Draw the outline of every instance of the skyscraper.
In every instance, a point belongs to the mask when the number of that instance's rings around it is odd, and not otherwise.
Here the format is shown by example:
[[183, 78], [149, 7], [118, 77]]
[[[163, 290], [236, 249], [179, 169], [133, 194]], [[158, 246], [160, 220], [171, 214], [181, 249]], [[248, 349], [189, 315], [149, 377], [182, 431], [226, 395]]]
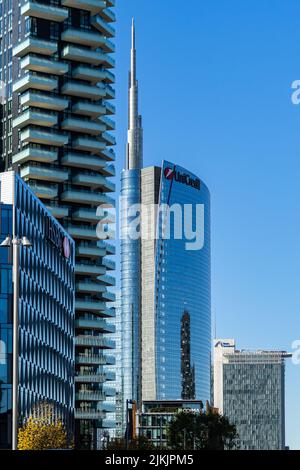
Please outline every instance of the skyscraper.
[[240, 450], [283, 450], [285, 446], [285, 359], [291, 355], [283, 351], [258, 351], [236, 350], [234, 339], [217, 339], [214, 345], [214, 392], [214, 406], [218, 408], [220, 412], [228, 417], [230, 422], [236, 425], [239, 436]]
[[[3, 107], [2, 127], [3, 131], [3, 157], [6, 169], [14, 168], [29, 185], [76, 241], [76, 409], [75, 413], [77, 445], [86, 448], [96, 448], [101, 437], [101, 431], [114, 426], [113, 420], [109, 419], [109, 413], [114, 411], [112, 404], [106, 401], [106, 382], [114, 379], [114, 374], [105, 372], [106, 365], [112, 365], [114, 358], [106, 352], [113, 349], [115, 344], [104, 335], [113, 329], [105, 320], [114, 316], [114, 309], [108, 307], [107, 302], [114, 301], [114, 294], [108, 290], [116, 281], [107, 273], [115, 268], [115, 262], [106, 257], [115, 254], [115, 248], [104, 239], [99, 240], [95, 227], [101, 229], [109, 219], [107, 208], [114, 206], [114, 199], [106, 193], [114, 193], [115, 185], [108, 179], [116, 173], [113, 164], [115, 139], [109, 131], [114, 130], [115, 124], [109, 116], [114, 114], [115, 108], [111, 102], [114, 98], [114, 60], [111, 56], [115, 48], [113, 43], [115, 14], [110, 7], [114, 7], [115, 0], [73, 0], [27, 1], [10, 0], [0, 3], [0, 19], [2, 35], [0, 80], [5, 84], [6, 97]], [[114, 235], [108, 230], [105, 237], [109, 239]]]
[[[135, 30], [133, 22], [132, 29], [131, 67], [129, 86], [129, 124], [126, 163], [121, 179], [121, 235], [121, 281], [122, 303], [124, 399], [137, 401], [139, 406], [145, 400], [174, 400], [188, 396], [205, 401], [209, 399], [210, 389], [210, 196], [207, 186], [196, 176], [184, 168], [164, 160], [161, 167], [143, 168], [142, 135], [142, 121], [138, 111], [138, 84], [136, 78]], [[179, 206], [182, 211], [186, 203], [194, 212], [198, 207], [204, 210], [200, 228], [203, 234], [203, 244], [196, 250], [185, 249], [189, 238], [186, 233], [181, 237], [174, 236], [175, 223], [173, 219], [167, 225], [164, 213], [159, 207]], [[172, 234], [168, 240], [164, 235], [169, 227]], [[181, 211], [181, 223], [185, 216]], [[148, 208], [152, 214], [148, 219]]]

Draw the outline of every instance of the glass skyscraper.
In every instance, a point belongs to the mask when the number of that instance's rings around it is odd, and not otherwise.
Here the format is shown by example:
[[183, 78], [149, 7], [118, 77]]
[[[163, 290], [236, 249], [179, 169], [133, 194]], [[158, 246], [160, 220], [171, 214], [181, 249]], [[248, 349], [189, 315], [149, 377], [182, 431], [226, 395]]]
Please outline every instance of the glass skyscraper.
[[285, 450], [285, 358], [292, 356], [284, 351], [257, 351], [237, 350], [233, 339], [220, 339], [215, 341], [214, 350], [214, 388], [213, 392], [214, 398], [214, 406], [218, 408], [221, 413], [228, 417], [229, 421], [236, 425], [239, 438], [238, 442], [240, 450]]
[[[75, 401], [74, 388], [75, 346], [75, 244], [73, 240], [23, 181], [13, 172], [0, 173], [0, 232], [1, 242], [8, 235], [19, 238], [25, 236], [30, 240], [32, 247], [20, 246], [19, 267], [19, 297], [18, 301], [19, 333], [18, 412], [20, 426], [33, 410], [33, 406], [45, 400], [53, 404], [66, 426], [70, 435], [74, 433], [74, 407]], [[8, 247], [0, 247], [0, 405], [0, 448], [11, 448], [12, 426], [12, 367], [13, 353], [12, 344], [13, 322], [13, 309], [12, 254]]]
[[76, 425], [76, 443], [78, 447], [97, 449], [101, 440], [101, 431], [114, 427], [112, 404], [107, 403], [105, 389], [114, 378], [114, 373], [105, 374], [105, 366], [112, 366], [115, 360], [109, 352], [113, 350], [115, 344], [105, 336], [113, 330], [106, 320], [114, 317], [114, 309], [109, 306], [116, 298], [109, 288], [115, 284], [115, 278], [110, 274], [115, 268], [115, 261], [109, 257], [115, 253], [115, 246], [107, 241], [115, 235], [107, 229], [104, 239], [99, 240], [96, 229], [99, 223], [101, 229], [109, 219], [107, 209], [114, 206], [114, 200], [109, 194], [115, 192], [115, 185], [109, 178], [115, 175], [114, 160], [115, 137], [110, 133], [116, 128], [112, 117], [115, 113], [114, 100], [114, 44], [115, 0], [0, 0], [1, 51], [0, 78], [3, 84], [4, 92], [1, 120], [2, 159], [5, 169], [15, 169], [76, 241], [75, 265], [76, 285], [76, 405], [75, 409]]

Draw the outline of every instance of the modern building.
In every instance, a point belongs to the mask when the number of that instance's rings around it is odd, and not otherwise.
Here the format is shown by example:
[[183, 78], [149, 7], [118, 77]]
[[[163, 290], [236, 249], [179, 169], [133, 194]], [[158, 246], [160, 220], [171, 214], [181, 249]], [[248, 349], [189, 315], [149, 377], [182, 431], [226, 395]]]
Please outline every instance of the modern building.
[[163, 401], [148, 401], [144, 402], [138, 418], [138, 435], [146, 437], [154, 446], [160, 449], [167, 448], [167, 439], [168, 427], [175, 415], [181, 412], [188, 411], [196, 413], [201, 413], [203, 409], [203, 405], [202, 401], [192, 400], [176, 400], [174, 401], [167, 400]]
[[122, 197], [121, 212], [121, 276], [123, 339], [124, 399], [135, 400], [139, 408], [144, 401], [159, 400], [197, 399], [204, 402], [210, 398], [211, 309], [210, 270], [210, 193], [205, 183], [187, 169], [164, 160], [162, 166], [144, 168], [142, 160], [142, 128], [137, 106], [138, 88], [136, 77], [135, 39], [133, 26], [133, 42], [131, 56], [129, 124], [126, 168], [122, 171], [121, 192]]
[[[12, 424], [13, 388], [15, 385], [18, 406], [17, 415], [19, 425], [30, 415], [34, 406], [43, 401], [53, 404], [64, 422], [70, 434], [74, 432], [74, 408], [75, 402], [74, 385], [75, 345], [75, 245], [73, 240], [18, 175], [11, 171], [0, 174], [0, 241], [12, 242], [26, 236], [32, 246], [25, 246], [21, 243], [19, 247], [19, 272], [13, 272], [12, 246], [8, 243], [0, 248], [0, 448], [10, 448], [12, 444]], [[13, 346], [13, 328], [18, 329], [19, 333], [16, 350]], [[14, 324], [14, 298], [18, 308], [18, 325]], [[13, 363], [15, 359], [18, 363], [17, 375], [13, 374]], [[13, 281], [13, 274], [17, 276], [19, 287]], [[13, 355], [17, 351], [18, 357]]]
[[[114, 200], [109, 194], [115, 192], [115, 185], [109, 179], [115, 174], [114, 161], [115, 138], [111, 133], [116, 127], [111, 118], [115, 112], [113, 101], [115, 96], [113, 71], [115, 63], [111, 55], [115, 49], [113, 41], [115, 15], [113, 9], [116, 0], [53, 0], [45, 1], [11, 0], [0, 3], [0, 23], [2, 32], [0, 78], [5, 84], [6, 98], [3, 104], [2, 128], [3, 140], [3, 157], [6, 169], [14, 168], [30, 186], [52, 214], [59, 220], [76, 242], [76, 411], [76, 446], [86, 448], [97, 448], [101, 438], [101, 430], [114, 427], [114, 423], [110, 416], [113, 412], [111, 404], [107, 404], [105, 388], [110, 380], [114, 379], [113, 374], [105, 374], [103, 367], [113, 363], [114, 359], [110, 353], [115, 345], [105, 336], [112, 331], [106, 320], [114, 317], [114, 309], [109, 307], [109, 302], [114, 301], [114, 295], [109, 289], [116, 281], [109, 273], [115, 269], [115, 262], [109, 257], [115, 253], [115, 247], [106, 241], [115, 235], [109, 230], [103, 235], [102, 227], [109, 219], [107, 208], [114, 207]], [[99, 231], [103, 237], [99, 240]]]
[[239, 446], [241, 450], [285, 450], [285, 359], [292, 356], [284, 351], [259, 351], [237, 350], [233, 339], [216, 339], [214, 345], [214, 406], [219, 408], [220, 413], [226, 415], [232, 424], [236, 425], [239, 436]]

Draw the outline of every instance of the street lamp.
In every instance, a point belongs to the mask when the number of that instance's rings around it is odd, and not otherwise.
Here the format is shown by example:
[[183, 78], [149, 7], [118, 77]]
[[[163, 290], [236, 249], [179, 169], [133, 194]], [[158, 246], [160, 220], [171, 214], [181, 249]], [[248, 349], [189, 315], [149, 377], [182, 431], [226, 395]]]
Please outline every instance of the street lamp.
[[18, 340], [19, 316], [18, 315], [19, 287], [19, 252], [20, 246], [28, 247], [32, 246], [27, 237], [23, 236], [22, 238], [12, 237], [9, 234], [0, 245], [0, 246], [12, 249], [13, 280], [13, 357], [13, 369], [12, 392], [12, 450], [17, 450], [18, 438], [18, 359], [19, 355]]

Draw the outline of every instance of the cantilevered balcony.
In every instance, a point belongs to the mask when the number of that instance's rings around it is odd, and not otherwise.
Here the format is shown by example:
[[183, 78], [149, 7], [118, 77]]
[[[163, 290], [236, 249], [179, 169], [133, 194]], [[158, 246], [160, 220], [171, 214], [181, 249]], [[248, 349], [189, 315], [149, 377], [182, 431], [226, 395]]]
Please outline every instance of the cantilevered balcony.
[[57, 78], [47, 77], [40, 75], [29, 73], [17, 81], [13, 85], [13, 92], [17, 92], [20, 93], [32, 88], [40, 90], [49, 91], [53, 91], [57, 86]]
[[29, 185], [32, 190], [34, 191], [38, 198], [44, 199], [48, 199], [50, 200], [56, 198], [58, 194], [58, 189], [56, 185], [49, 185], [37, 183], [33, 181], [29, 181]]
[[77, 283], [76, 284], [76, 292], [79, 293], [96, 294], [103, 295], [107, 290], [106, 286], [100, 284], [96, 282], [86, 281], [81, 281]]
[[91, 226], [85, 227], [69, 225], [68, 226], [68, 232], [76, 241], [76, 239], [87, 240], [97, 240], [98, 238], [97, 232], [95, 227], [89, 227]]
[[88, 151], [95, 154], [101, 154], [101, 151], [105, 149], [106, 145], [106, 143], [100, 141], [95, 138], [81, 137], [77, 137], [79, 138], [74, 139], [73, 144], [74, 149], [78, 150], [87, 151]]
[[[76, 364], [85, 365], [113, 365], [115, 364], [115, 360], [114, 356], [110, 356], [105, 354], [97, 354], [79, 353], [76, 357]], [[106, 394], [106, 390], [105, 393]]]
[[[106, 338], [98, 336], [86, 335], [80, 335], [75, 338], [75, 344], [78, 346], [98, 347], [101, 349], [114, 349], [115, 347], [115, 342]], [[76, 303], [76, 311], [77, 309], [77, 301]], [[112, 374], [108, 372], [107, 374]]]
[[75, 327], [87, 330], [91, 329], [92, 330], [96, 330], [103, 333], [115, 333], [115, 326], [113, 325], [108, 324], [105, 320], [101, 319], [93, 318], [89, 319], [84, 317], [81, 317], [75, 320]]
[[113, 292], [108, 291], [104, 292], [102, 296], [103, 296], [104, 299], [108, 301], [115, 302], [116, 298], [116, 294]]
[[83, 65], [82, 66], [80, 65], [74, 69], [72, 73], [72, 77], [77, 79], [89, 81], [94, 82], [99, 82], [101, 81], [109, 83], [114, 83], [115, 79], [115, 77], [110, 71], [106, 70], [102, 70], [97, 67], [95, 67], [95, 68]]
[[85, 173], [81, 172], [73, 176], [72, 181], [73, 184], [78, 184], [82, 186], [86, 186], [91, 188], [95, 188], [102, 187], [104, 191], [111, 192], [115, 191], [115, 184], [108, 180], [104, 176], [97, 174], [92, 175], [94, 174]]
[[62, 94], [74, 96], [79, 97], [88, 98], [94, 100], [98, 100], [104, 96], [105, 96], [105, 86], [101, 87], [88, 85], [83, 85], [76, 81], [68, 81], [62, 88]]
[[85, 154], [81, 154], [69, 153], [63, 156], [62, 161], [63, 165], [70, 167], [85, 169], [96, 170], [100, 170], [105, 174], [106, 165], [106, 161], [96, 156]]
[[92, 14], [95, 14], [106, 8], [106, 2], [103, 0], [62, 0], [62, 5], [68, 7], [75, 8], [88, 11]]
[[26, 39], [13, 48], [13, 57], [23, 57], [29, 53], [33, 53], [51, 56], [57, 51], [57, 42], [51, 41], [47, 41], [31, 36]]
[[115, 245], [109, 243], [105, 241], [99, 241], [98, 244], [98, 246], [105, 249], [106, 250], [106, 254], [110, 254], [113, 255], [117, 252], [116, 251]]
[[114, 412], [116, 411], [116, 407], [115, 403], [110, 402], [106, 401], [104, 401], [98, 405], [99, 409], [105, 412]]
[[109, 176], [115, 176], [115, 168], [114, 164], [109, 164], [105, 165], [102, 169], [101, 167], [101, 171], [104, 175]]
[[112, 286], [115, 286], [116, 281], [114, 277], [106, 274], [104, 275], [100, 275], [98, 279], [105, 284]]
[[29, 146], [20, 152], [12, 156], [12, 163], [15, 164], [22, 164], [28, 161], [33, 161], [47, 163], [51, 163], [57, 160], [57, 151], [53, 151], [43, 150], [36, 147], [31, 147]]
[[107, 132], [103, 132], [100, 138], [105, 141], [107, 145], [116, 145], [116, 140], [114, 136]]
[[76, 394], [76, 400], [79, 401], [97, 401], [95, 402], [101, 401], [106, 399], [106, 394], [103, 392], [99, 391], [95, 391], [83, 390], [85, 391], [80, 391], [77, 393]]
[[82, 119], [78, 118], [68, 117], [62, 123], [62, 129], [71, 131], [76, 132], [94, 135], [98, 135], [100, 133], [105, 131], [105, 125], [99, 122], [91, 121], [92, 120], [82, 118]]
[[98, 410], [87, 410], [79, 408], [76, 408], [74, 414], [75, 419], [88, 420], [101, 420], [101, 423], [104, 419], [104, 414], [102, 411]]
[[21, 132], [21, 140], [23, 144], [27, 142], [30, 143], [35, 143], [49, 145], [54, 146], [58, 146], [58, 147], [66, 145], [68, 142], [68, 137], [60, 133], [47, 131], [43, 131], [36, 128], [29, 127], [25, 129]]
[[27, 92], [22, 95], [20, 100], [22, 106], [26, 106], [42, 108], [51, 110], [60, 111], [67, 108], [69, 101], [67, 98], [63, 98], [47, 94], [39, 93], [31, 90]]
[[101, 428], [112, 429], [114, 429], [116, 426], [116, 420], [110, 419], [102, 419], [101, 421], [100, 419], [100, 424]]
[[109, 8], [105, 8], [100, 11], [100, 15], [105, 21], [109, 23], [110, 22], [115, 22], [116, 20], [116, 16], [114, 12], [110, 9]]
[[37, 125], [45, 127], [51, 127], [57, 124], [57, 115], [28, 109], [13, 120], [13, 127], [21, 129], [31, 124], [33, 125]]
[[48, 59], [32, 55], [26, 55], [21, 61], [20, 65], [22, 69], [27, 70], [35, 71], [52, 74], [57, 75], [64, 75], [68, 70], [68, 64], [63, 62], [59, 62], [52, 59]]
[[88, 46], [92, 48], [101, 47], [105, 44], [107, 40], [103, 35], [96, 32], [79, 29], [71, 28], [71, 27], [62, 32], [61, 38], [63, 41], [83, 45]]
[[115, 114], [115, 106], [110, 103], [110, 102], [107, 101], [103, 103], [106, 109], [106, 114], [113, 115]]
[[103, 257], [102, 264], [102, 265], [106, 267], [106, 269], [111, 270], [115, 270], [116, 266], [116, 265], [115, 261], [110, 259], [104, 258]]
[[[96, 277], [100, 275], [104, 275], [106, 271], [104, 267], [92, 264], [90, 264], [76, 263], [75, 268], [75, 273], [79, 275], [85, 275], [94, 276]], [[104, 307], [102, 306], [106, 306], [102, 302], [101, 307], [102, 308]], [[101, 308], [99, 307], [96, 309], [98, 310]], [[85, 310], [85, 309], [86, 308], [82, 309]]]
[[115, 130], [115, 122], [111, 119], [106, 116], [100, 116], [98, 120], [105, 125], [106, 129], [109, 130]]
[[104, 115], [106, 111], [106, 108], [100, 104], [95, 104], [88, 102], [82, 101], [78, 101], [80, 102], [75, 103], [72, 108], [72, 112], [75, 114], [78, 114], [95, 118], [103, 114]]
[[51, 213], [55, 218], [60, 219], [67, 217], [68, 217], [69, 213], [69, 209], [67, 207], [55, 206], [54, 205], [48, 206], [46, 204], [46, 207]]
[[97, 209], [95, 208], [91, 209], [87, 208], [79, 208], [81, 209], [76, 209], [72, 214], [72, 220], [82, 222], [88, 222], [96, 224], [97, 223], [103, 218], [101, 215], [97, 215]]
[[21, 8], [21, 15], [26, 16], [34, 17], [55, 22], [62, 22], [68, 18], [68, 10], [66, 9], [55, 6], [48, 4], [41, 3], [34, 1], [29, 1], [24, 4]]
[[[97, 246], [85, 246], [77, 245], [76, 250], [76, 255], [80, 256], [81, 257], [92, 258], [96, 258], [96, 259], [106, 255], [106, 250]], [[101, 290], [99, 286], [99, 293], [100, 291]]]
[[26, 180], [31, 179], [47, 181], [54, 182], [65, 182], [68, 178], [68, 170], [61, 169], [57, 168], [32, 165], [28, 165], [20, 169], [20, 176]]
[[112, 68], [116, 65], [114, 59], [107, 54], [102, 52], [97, 51], [79, 47], [77, 46], [68, 45], [63, 48], [62, 55], [63, 58], [68, 60], [77, 61], [90, 64], [98, 65], [102, 64], [108, 68]]
[[115, 0], [106, 0], [107, 7], [114, 7], [115, 5]]
[[107, 85], [105, 89], [106, 90], [106, 94], [105, 99], [114, 99], [115, 97], [115, 90], [109, 85]]
[[69, 189], [65, 191], [61, 194], [61, 201], [66, 202], [83, 204], [92, 205], [97, 205], [101, 204], [107, 207], [114, 207], [115, 201], [104, 193], [80, 190]]
[[102, 374], [91, 374], [89, 375], [85, 374], [81, 374], [75, 375], [75, 383], [103, 383], [106, 381], [106, 377], [105, 374], [101, 373]]
[[102, 32], [105, 36], [110, 37], [114, 37], [115, 35], [115, 29], [109, 24], [105, 21], [98, 15], [91, 17], [91, 23], [98, 31]]

